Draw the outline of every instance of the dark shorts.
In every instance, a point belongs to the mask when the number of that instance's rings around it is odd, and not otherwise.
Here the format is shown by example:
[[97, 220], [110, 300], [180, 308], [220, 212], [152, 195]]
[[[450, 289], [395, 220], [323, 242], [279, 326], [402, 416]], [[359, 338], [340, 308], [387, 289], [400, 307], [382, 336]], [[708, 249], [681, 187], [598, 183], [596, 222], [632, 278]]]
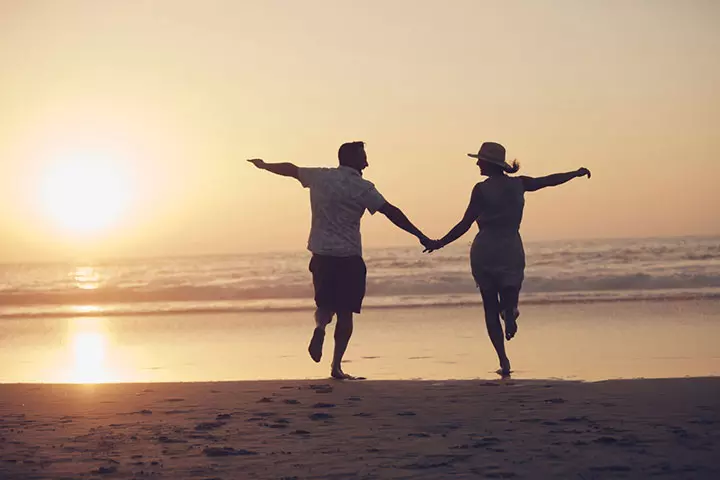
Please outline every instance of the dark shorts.
[[366, 288], [366, 266], [361, 256], [337, 257], [313, 254], [309, 267], [312, 273], [316, 307], [328, 309], [334, 312], [360, 312]]

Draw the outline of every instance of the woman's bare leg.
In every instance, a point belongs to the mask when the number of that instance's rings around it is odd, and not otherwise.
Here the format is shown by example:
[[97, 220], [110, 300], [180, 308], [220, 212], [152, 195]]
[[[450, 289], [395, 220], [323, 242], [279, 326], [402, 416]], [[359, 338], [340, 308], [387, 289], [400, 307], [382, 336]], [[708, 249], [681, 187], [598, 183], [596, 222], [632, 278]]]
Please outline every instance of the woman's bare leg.
[[500, 299], [500, 306], [501, 316], [505, 323], [505, 337], [508, 341], [514, 337], [518, 330], [517, 321], [516, 321], [519, 315], [518, 305], [520, 288], [516, 287], [503, 287], [500, 291], [499, 295]]
[[497, 290], [491, 289], [481, 289], [487, 331], [493, 346], [495, 348], [500, 364], [500, 373], [504, 375], [509, 375], [510, 371], [510, 363], [505, 350], [503, 331], [500, 321], [500, 311], [499, 294]]

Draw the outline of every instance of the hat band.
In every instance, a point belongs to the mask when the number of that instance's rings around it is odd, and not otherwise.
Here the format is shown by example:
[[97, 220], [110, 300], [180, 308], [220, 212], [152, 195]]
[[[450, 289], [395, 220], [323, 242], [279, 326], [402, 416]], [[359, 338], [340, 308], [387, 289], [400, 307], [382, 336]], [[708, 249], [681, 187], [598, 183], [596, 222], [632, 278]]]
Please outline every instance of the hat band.
[[496, 158], [485, 156], [481, 154], [478, 154], [476, 158], [493, 163], [501, 164], [505, 164], [506, 163], [504, 159]]

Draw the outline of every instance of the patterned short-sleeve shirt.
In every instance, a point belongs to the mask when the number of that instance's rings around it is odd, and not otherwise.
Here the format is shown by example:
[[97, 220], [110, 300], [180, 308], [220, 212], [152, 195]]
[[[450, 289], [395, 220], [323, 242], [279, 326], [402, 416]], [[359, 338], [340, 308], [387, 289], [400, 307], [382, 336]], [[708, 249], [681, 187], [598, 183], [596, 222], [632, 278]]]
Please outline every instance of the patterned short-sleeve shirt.
[[299, 168], [299, 179], [302, 185], [310, 190], [312, 221], [307, 249], [316, 254], [342, 257], [362, 255], [362, 246], [360, 228], [360, 220], [366, 209], [373, 214], [387, 202], [371, 182], [363, 178], [359, 171], [349, 167], [342, 166], [335, 168]]

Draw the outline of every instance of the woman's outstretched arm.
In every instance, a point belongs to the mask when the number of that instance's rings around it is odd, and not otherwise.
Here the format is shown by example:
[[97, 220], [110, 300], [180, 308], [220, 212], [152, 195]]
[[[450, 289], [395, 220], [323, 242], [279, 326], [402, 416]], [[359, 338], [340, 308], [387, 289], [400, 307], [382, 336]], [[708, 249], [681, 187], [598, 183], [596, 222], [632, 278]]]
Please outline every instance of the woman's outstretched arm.
[[591, 172], [586, 168], [583, 167], [575, 171], [563, 173], [559, 173], [537, 178], [524, 176], [519, 177], [523, 182], [524, 190], [530, 192], [535, 191], [543, 188], [555, 186], [563, 184], [575, 178], [584, 176], [591, 177]]
[[459, 238], [467, 232], [479, 215], [480, 208], [481, 196], [478, 183], [473, 190], [468, 206], [461, 220], [443, 237], [439, 240], [436, 241], [436, 248], [429, 248], [430, 251], [441, 248]]

